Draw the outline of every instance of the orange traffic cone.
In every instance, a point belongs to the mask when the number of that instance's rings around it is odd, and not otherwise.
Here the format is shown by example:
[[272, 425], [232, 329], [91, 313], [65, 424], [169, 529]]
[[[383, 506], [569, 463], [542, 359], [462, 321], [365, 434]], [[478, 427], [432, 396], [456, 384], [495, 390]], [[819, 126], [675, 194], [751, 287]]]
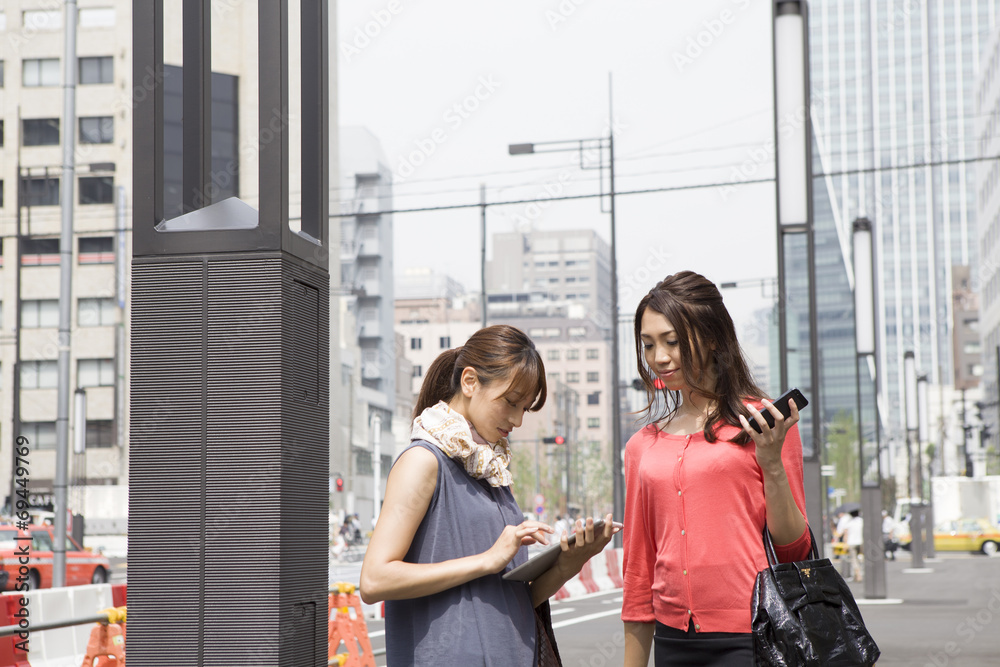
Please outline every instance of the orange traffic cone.
[[82, 667], [125, 667], [125, 639], [121, 626], [116, 623], [110, 623], [106, 624], [98, 623], [92, 630]]
[[[376, 667], [359, 597], [354, 593], [355, 589], [353, 584], [335, 584], [336, 592], [331, 592], [329, 598], [329, 606], [331, 617], [329, 623], [328, 642], [329, 646], [328, 661], [337, 661], [339, 667]], [[347, 653], [338, 653], [342, 643], [346, 647]], [[361, 650], [360, 656], [358, 650], [359, 645]]]

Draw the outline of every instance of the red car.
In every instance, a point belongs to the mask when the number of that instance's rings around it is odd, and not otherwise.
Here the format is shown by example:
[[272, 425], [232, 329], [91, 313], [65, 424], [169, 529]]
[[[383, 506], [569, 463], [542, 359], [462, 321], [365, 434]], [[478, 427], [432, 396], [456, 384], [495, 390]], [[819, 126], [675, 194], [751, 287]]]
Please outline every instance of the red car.
[[[29, 590], [52, 587], [53, 573], [53, 526], [30, 524], [25, 531], [8, 524], [0, 526], [0, 590], [17, 590], [21, 583], [27, 582]], [[71, 537], [67, 535], [66, 568], [66, 586], [107, 583], [110, 571], [109, 561], [105, 556], [82, 549]], [[28, 568], [26, 576], [21, 569], [22, 565]]]

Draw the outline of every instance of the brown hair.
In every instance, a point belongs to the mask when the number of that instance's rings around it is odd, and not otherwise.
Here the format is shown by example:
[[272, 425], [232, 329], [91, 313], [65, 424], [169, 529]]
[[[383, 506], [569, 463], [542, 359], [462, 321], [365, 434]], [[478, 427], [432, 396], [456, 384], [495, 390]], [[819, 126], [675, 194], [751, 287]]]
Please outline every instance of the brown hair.
[[530, 338], [523, 331], [508, 325], [496, 325], [477, 330], [463, 346], [443, 352], [435, 360], [427, 371], [413, 413], [413, 418], [440, 401], [449, 401], [459, 391], [462, 372], [467, 366], [474, 369], [481, 384], [486, 386], [497, 380], [509, 379], [507, 390], [515, 390], [525, 396], [535, 396], [536, 400], [529, 409], [534, 412], [542, 408], [546, 399], [546, 382], [544, 366], [541, 357]]
[[[676, 414], [680, 401], [680, 391], [672, 392], [672, 407], [666, 399], [671, 391], [655, 387], [653, 374], [645, 363], [640, 333], [643, 314], [648, 307], [663, 315], [673, 326], [680, 347], [681, 367], [686, 383], [690, 388], [714, 402], [715, 406], [705, 423], [704, 434], [707, 441], [715, 443], [717, 423], [722, 422], [742, 429], [733, 442], [743, 445], [751, 441], [738, 420], [741, 413], [749, 420], [753, 419], [743, 402], [762, 398], [766, 395], [755, 382], [736, 336], [735, 327], [715, 284], [699, 274], [689, 271], [684, 271], [666, 277], [644, 296], [637, 307], [634, 324], [638, 372], [647, 392], [649, 403], [643, 411], [653, 421], [668, 420]], [[663, 395], [663, 413], [653, 415], [658, 392]], [[707, 370], [715, 372], [714, 388], [705, 384]]]

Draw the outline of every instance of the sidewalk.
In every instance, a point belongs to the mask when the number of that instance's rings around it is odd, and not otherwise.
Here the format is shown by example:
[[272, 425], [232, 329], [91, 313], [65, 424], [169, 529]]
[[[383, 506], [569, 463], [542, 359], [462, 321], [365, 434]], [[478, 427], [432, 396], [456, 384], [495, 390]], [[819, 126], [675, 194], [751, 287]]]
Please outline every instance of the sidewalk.
[[[1000, 558], [940, 552], [937, 559], [925, 561], [925, 567], [934, 570], [929, 573], [908, 573], [903, 570], [910, 567], [909, 553], [900, 551], [896, 561], [887, 561], [887, 601], [864, 600], [864, 584], [849, 582], [867, 626], [881, 649], [879, 666], [934, 667], [973, 667], [1000, 665]], [[903, 601], [893, 604], [888, 602], [894, 599]]]

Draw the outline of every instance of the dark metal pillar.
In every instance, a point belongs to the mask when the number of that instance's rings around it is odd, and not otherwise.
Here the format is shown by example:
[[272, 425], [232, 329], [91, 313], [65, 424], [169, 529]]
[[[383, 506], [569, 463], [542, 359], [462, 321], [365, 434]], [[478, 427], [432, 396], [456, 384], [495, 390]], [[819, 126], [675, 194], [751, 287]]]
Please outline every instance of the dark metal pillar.
[[133, 1], [133, 76], [144, 92], [135, 96], [129, 553], [130, 614], [129, 658], [148, 667], [193, 667], [250, 664], [315, 667], [326, 665], [329, 435], [329, 348], [327, 54], [328, 4], [322, 0], [301, 0], [302, 126], [302, 231], [289, 228], [287, 0], [259, 2], [259, 212], [236, 198], [211, 201], [210, 0], [184, 0], [184, 215], [164, 220], [163, 71], [163, 0]]

